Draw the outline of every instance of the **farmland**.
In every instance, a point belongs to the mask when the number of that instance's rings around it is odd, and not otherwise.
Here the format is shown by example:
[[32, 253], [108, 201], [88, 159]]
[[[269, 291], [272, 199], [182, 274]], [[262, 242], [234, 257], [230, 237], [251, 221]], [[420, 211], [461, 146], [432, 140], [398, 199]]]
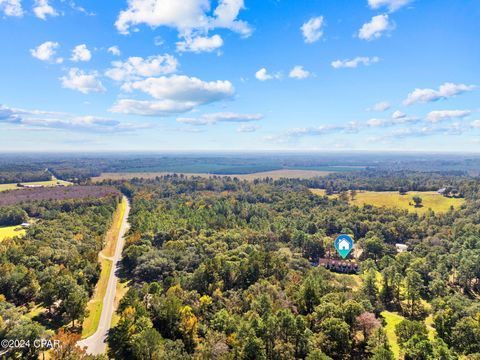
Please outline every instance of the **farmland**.
[[118, 195], [119, 191], [111, 187], [89, 186], [73, 186], [71, 187], [51, 187], [31, 188], [27, 188], [13, 191], [9, 191], [0, 193], [0, 206], [11, 205], [17, 204], [30, 201], [53, 200], [73, 199], [90, 198], [102, 198], [111, 195]]
[[[250, 181], [257, 179], [271, 178], [275, 180], [282, 178], [286, 178], [307, 179], [320, 176], [325, 176], [333, 172], [331, 171], [309, 170], [285, 169], [277, 170], [258, 172], [247, 174], [238, 174], [220, 175], [205, 173], [180, 173], [183, 175], [190, 177], [202, 177], [206, 178], [215, 176], [236, 178]], [[153, 172], [139, 173], [137, 172], [133, 173], [124, 172], [120, 173], [104, 173], [100, 176], [92, 178], [92, 181], [96, 182], [100, 182], [104, 180], [130, 180], [134, 178], [152, 179], [154, 178], [174, 174], [169, 172]]]
[[[349, 204], [361, 206], [367, 204], [380, 207], [398, 208], [421, 214], [426, 212], [430, 209], [436, 212], [441, 213], [447, 212], [451, 207], [458, 208], [466, 201], [461, 198], [449, 198], [432, 191], [426, 192], [409, 192], [404, 195], [401, 195], [397, 192], [387, 191], [383, 192], [371, 191], [362, 191], [355, 194], [353, 201], [351, 198], [351, 194], [349, 194]], [[412, 200], [416, 195], [422, 199], [422, 207], [415, 207], [413, 200]], [[311, 189], [312, 192], [321, 196], [325, 195], [325, 190], [321, 189]], [[339, 195], [333, 195], [333, 197], [337, 197]]]
[[[50, 187], [61, 186], [70, 186], [73, 184], [72, 183], [65, 181], [54, 179], [47, 181], [31, 182], [21, 183], [21, 185], [28, 186]], [[0, 192], [10, 190], [21, 189], [23, 188], [16, 183], [11, 183], [9, 184], [0, 184]]]

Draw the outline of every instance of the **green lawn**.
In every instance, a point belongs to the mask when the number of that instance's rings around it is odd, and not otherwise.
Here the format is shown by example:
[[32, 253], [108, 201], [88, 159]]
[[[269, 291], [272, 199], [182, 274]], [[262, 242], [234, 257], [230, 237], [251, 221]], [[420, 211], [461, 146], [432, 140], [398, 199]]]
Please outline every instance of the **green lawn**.
[[0, 227], [0, 242], [8, 238], [18, 237], [22, 237], [25, 235], [26, 231], [20, 227], [18, 226], [12, 226], [8, 227]]
[[[436, 192], [409, 192], [404, 195], [400, 195], [399, 192], [385, 192], [363, 191], [359, 191], [353, 200], [350, 200], [350, 204], [361, 206], [367, 204], [380, 207], [384, 206], [387, 207], [403, 209], [420, 214], [427, 212], [429, 208], [438, 213], [443, 213], [448, 211], [451, 206], [458, 209], [466, 200], [459, 198], [448, 198], [441, 195]], [[419, 196], [423, 201], [423, 206], [418, 208], [413, 205], [412, 197]], [[325, 189], [311, 189], [312, 192], [321, 196], [325, 195]]]
[[[31, 182], [20, 183], [23, 185], [37, 185], [45, 187], [52, 187], [61, 185], [65, 186], [69, 186], [74, 185], [71, 183], [66, 181], [54, 179], [53, 179], [49, 181]], [[17, 183], [12, 183], [8, 184], [0, 184], [0, 192], [8, 190], [21, 189], [21, 187], [17, 187]]]
[[386, 321], [385, 331], [391, 348], [393, 352], [396, 359], [402, 359], [399, 345], [397, 341], [397, 337], [395, 333], [395, 326], [401, 322], [405, 318], [396, 312], [384, 311], [380, 314]]

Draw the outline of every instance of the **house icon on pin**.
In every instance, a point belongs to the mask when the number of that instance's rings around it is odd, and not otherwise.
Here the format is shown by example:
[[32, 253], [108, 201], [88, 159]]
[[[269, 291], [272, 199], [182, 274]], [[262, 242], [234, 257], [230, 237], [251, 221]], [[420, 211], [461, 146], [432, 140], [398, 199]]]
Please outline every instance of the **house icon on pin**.
[[339, 243], [338, 246], [339, 250], [346, 250], [346, 251], [350, 250], [350, 244], [346, 239], [342, 239]]

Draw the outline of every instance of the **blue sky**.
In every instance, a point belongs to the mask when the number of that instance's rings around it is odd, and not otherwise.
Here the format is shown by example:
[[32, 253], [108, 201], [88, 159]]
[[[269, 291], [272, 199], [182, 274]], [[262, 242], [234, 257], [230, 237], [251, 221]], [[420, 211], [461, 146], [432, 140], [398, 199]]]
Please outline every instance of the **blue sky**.
[[337, 150], [480, 151], [479, 63], [480, 3], [476, 0], [218, 0], [119, 0], [115, 1], [57, 0], [0, 0], [0, 80], [0, 151], [90, 151], [263, 150]]

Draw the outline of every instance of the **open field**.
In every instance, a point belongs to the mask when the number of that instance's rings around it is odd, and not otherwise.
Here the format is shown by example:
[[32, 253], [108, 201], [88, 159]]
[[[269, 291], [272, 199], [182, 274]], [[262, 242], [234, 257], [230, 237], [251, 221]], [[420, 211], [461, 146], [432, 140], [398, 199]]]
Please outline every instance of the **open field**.
[[8, 227], [0, 227], [0, 242], [1, 242], [6, 239], [16, 237], [20, 237], [24, 236], [26, 231], [20, 227], [18, 226], [10, 226]]
[[[268, 177], [275, 179], [286, 178], [291, 178], [306, 179], [321, 176], [325, 176], [333, 172], [331, 171], [305, 170], [277, 170], [247, 174], [242, 174], [220, 175], [205, 173], [177, 173], [190, 177], [211, 177], [215, 176], [224, 177], [235, 177], [244, 180], [249, 180], [249, 181], [260, 178], [261, 179]], [[141, 173], [137, 172], [135, 173], [104, 173], [100, 176], [92, 178], [92, 182], [99, 182], [105, 180], [129, 180], [135, 178], [151, 179], [157, 177], [175, 174], [170, 172], [149, 172]]]
[[[459, 198], [451, 198], [445, 197], [435, 192], [409, 192], [405, 195], [401, 195], [397, 192], [385, 192], [359, 191], [355, 196], [354, 200], [350, 200], [350, 204], [361, 206], [368, 204], [380, 207], [384, 206], [387, 207], [403, 209], [420, 214], [424, 213], [431, 209], [436, 212], [441, 213], [447, 212], [451, 206], [458, 209], [466, 200]], [[419, 196], [423, 202], [423, 207], [415, 207], [412, 199], [415, 196]], [[312, 192], [321, 196], [325, 195], [325, 189], [311, 189]]]
[[[21, 183], [22, 185], [33, 186], [53, 187], [58, 186], [69, 186], [74, 185], [71, 183], [66, 181], [53, 179], [55, 180], [46, 181], [34, 182], [29, 182]], [[24, 189], [21, 187], [19, 187], [17, 183], [12, 183], [10, 184], [0, 184], [0, 192], [2, 191], [18, 189]]]
[[83, 323], [82, 334], [82, 338], [86, 338], [94, 334], [98, 327], [103, 307], [103, 301], [107, 288], [109, 277], [112, 270], [112, 261], [110, 258], [114, 255], [121, 227], [123, 217], [125, 213], [127, 204], [125, 198], [124, 198], [118, 206], [113, 218], [111, 227], [106, 236], [105, 248], [99, 253], [99, 259], [101, 266], [101, 271], [99, 279], [96, 286], [94, 294], [87, 306], [89, 313]]
[[112, 187], [96, 186], [71, 186], [67, 187], [51, 187], [29, 188], [25, 188], [13, 191], [4, 192], [0, 192], [0, 206], [13, 205], [29, 201], [54, 200], [74, 199], [93, 198], [102, 198], [111, 195], [118, 195], [120, 194], [118, 190]]
[[400, 352], [400, 349], [395, 332], [395, 326], [401, 322], [405, 318], [396, 312], [384, 311], [380, 315], [385, 319], [386, 323], [385, 330], [391, 350], [392, 350], [396, 359], [402, 359]]

